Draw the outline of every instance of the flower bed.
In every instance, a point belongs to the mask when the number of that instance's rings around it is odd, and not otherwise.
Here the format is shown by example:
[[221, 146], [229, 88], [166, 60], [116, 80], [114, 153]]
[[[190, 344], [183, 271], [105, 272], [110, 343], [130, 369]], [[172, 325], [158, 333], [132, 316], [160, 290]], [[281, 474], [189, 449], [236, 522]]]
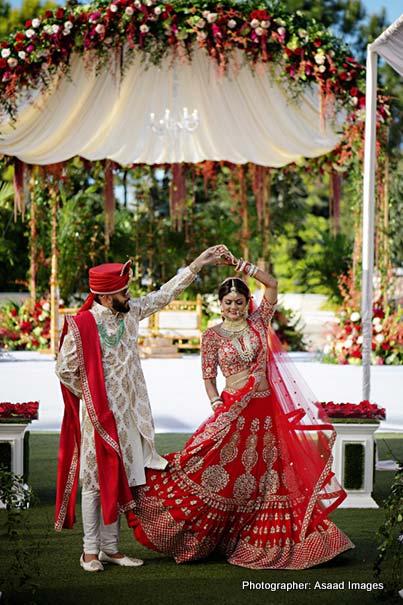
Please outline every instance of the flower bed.
[[0, 402], [0, 422], [13, 423], [26, 423], [39, 418], [38, 417], [39, 401], [30, 401], [28, 402], [20, 403]]
[[[328, 343], [324, 349], [323, 362], [341, 364], [362, 365], [362, 323], [360, 309], [360, 292], [355, 290], [351, 275], [340, 277], [340, 288], [343, 298], [343, 302], [336, 314], [336, 322], [330, 329], [327, 337]], [[403, 308], [400, 307], [396, 310], [384, 307], [380, 299], [373, 303], [372, 328], [372, 343], [371, 364], [376, 365], [401, 365], [403, 361]]]
[[19, 306], [17, 303], [8, 303], [0, 309], [0, 347], [9, 350], [34, 350], [48, 348], [50, 344], [50, 304], [44, 297], [33, 305], [28, 301]]

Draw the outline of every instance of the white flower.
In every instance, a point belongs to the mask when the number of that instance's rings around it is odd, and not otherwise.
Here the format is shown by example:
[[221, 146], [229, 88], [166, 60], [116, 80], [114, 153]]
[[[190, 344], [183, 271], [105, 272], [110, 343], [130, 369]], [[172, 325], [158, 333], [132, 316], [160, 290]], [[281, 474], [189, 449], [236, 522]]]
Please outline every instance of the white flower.
[[202, 41], [206, 39], [207, 38], [207, 34], [204, 32], [197, 32], [197, 39], [198, 41]]
[[341, 342], [337, 342], [335, 346], [335, 350], [337, 353], [341, 353], [341, 352], [343, 348], [343, 343]]
[[162, 12], [162, 11], [161, 7], [158, 6], [154, 8], [154, 14], [158, 15], [157, 16], [161, 14]]
[[139, 29], [142, 33], [146, 33], [149, 32], [149, 28], [146, 24], [142, 24]]
[[11, 57], [9, 58], [8, 58], [7, 62], [10, 68], [13, 68], [17, 66], [18, 62], [17, 58]]
[[331, 58], [334, 58], [335, 54], [335, 51], [334, 50], [330, 50], [329, 53], [328, 53]]
[[109, 8], [112, 13], [116, 13], [118, 10], [118, 6], [116, 4], [112, 3]]
[[360, 319], [360, 313], [356, 311], [351, 314], [350, 319], [353, 322], [358, 322]]
[[256, 28], [260, 26], [260, 21], [256, 19], [253, 19], [250, 23], [250, 24], [252, 28]]
[[359, 337], [358, 335], [357, 342], [358, 344], [362, 344], [363, 340], [363, 336], [361, 334]]
[[32, 21], [32, 27], [37, 28], [39, 27], [41, 22], [40, 23], [40, 19], [36, 18], [35, 17]]
[[373, 324], [376, 325], [380, 323], [381, 322], [381, 318], [379, 317], [374, 317], [372, 321]]
[[318, 70], [320, 73], [324, 73], [326, 70], [326, 66], [324, 65], [320, 65], [318, 68]]
[[209, 13], [208, 18], [207, 16], [207, 21], [210, 23], [212, 23], [216, 21], [218, 15], [216, 14], [218, 13]]
[[19, 58], [23, 60], [26, 58], [26, 54], [25, 51], [19, 51], [18, 54]]
[[135, 8], [140, 8], [141, 6], [141, 2], [139, 0], [135, 0], [134, 5], [137, 7]]
[[146, 0], [145, 4], [148, 6], [151, 6], [153, 4], [153, 0]]
[[379, 323], [374, 325], [374, 328], [377, 333], [382, 332], [383, 328], [383, 326]]
[[126, 6], [125, 13], [126, 15], [131, 16], [134, 14], [134, 9], [132, 7], [128, 6], [127, 8]]
[[52, 32], [55, 33], [55, 34], [59, 32], [60, 26], [56, 24], [52, 25]]
[[331, 351], [331, 346], [328, 344], [326, 344], [323, 348], [323, 353], [326, 355], [330, 353]]
[[260, 24], [262, 28], [267, 29], [269, 27], [270, 23], [269, 21], [263, 20], [262, 20]]
[[[44, 304], [43, 302], [42, 308], [43, 310], [48, 311], [50, 310], [50, 304], [49, 302], [45, 302]], [[61, 304], [64, 304], [64, 301], [60, 301]]]
[[204, 19], [199, 19], [199, 20], [196, 25], [198, 28], [202, 29], [205, 25], [206, 23]]
[[210, 13], [210, 11], [206, 10], [202, 12], [202, 14], [205, 20], [206, 19], [207, 19]]
[[280, 36], [282, 36], [286, 33], [286, 29], [284, 27], [280, 27], [277, 29], [277, 33], [278, 32]]
[[322, 53], [317, 53], [314, 58], [316, 63], [319, 65], [321, 65], [325, 62], [326, 58], [324, 54]]
[[346, 348], [351, 348], [351, 347], [353, 344], [353, 340], [349, 338], [349, 339], [346, 340], [343, 345], [345, 349]]
[[280, 326], [279, 325], [276, 321], [273, 321], [272, 324], [272, 328], [273, 326], [274, 331], [278, 330]]
[[261, 27], [257, 27], [255, 30], [256, 34], [259, 36], [260, 36], [264, 33], [264, 29]]
[[4, 48], [3, 50], [2, 48], [1, 54], [2, 58], [6, 58], [10, 56], [11, 52], [9, 48]]
[[236, 21], [234, 19], [230, 19], [227, 24], [230, 29], [234, 29], [236, 26]]
[[52, 26], [48, 24], [44, 26], [44, 29], [45, 33], [50, 34], [52, 34]]
[[102, 24], [97, 24], [95, 28], [96, 33], [101, 34], [103, 34], [105, 31], [105, 26]]
[[380, 344], [381, 343], [384, 341], [385, 337], [382, 333], [380, 333], [375, 336], [375, 341]]
[[64, 24], [64, 28], [67, 30], [71, 30], [73, 26], [73, 23], [70, 21], [66, 21]]
[[27, 30], [26, 30], [25, 34], [27, 38], [30, 38], [34, 36], [35, 35], [35, 31], [33, 29], [29, 29]]
[[358, 103], [358, 97], [351, 97], [350, 102], [351, 100], [351, 102], [355, 107]]

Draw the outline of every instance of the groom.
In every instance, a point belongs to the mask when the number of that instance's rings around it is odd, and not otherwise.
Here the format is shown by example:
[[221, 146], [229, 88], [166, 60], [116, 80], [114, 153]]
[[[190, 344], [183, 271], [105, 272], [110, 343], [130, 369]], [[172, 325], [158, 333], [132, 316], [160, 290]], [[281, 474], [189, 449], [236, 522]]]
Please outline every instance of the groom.
[[[139, 298], [132, 299], [128, 293], [131, 276], [130, 261], [100, 265], [89, 270], [90, 294], [77, 315], [68, 318], [63, 331], [61, 346], [56, 365], [56, 372], [60, 380], [65, 406], [60, 442], [56, 502], [55, 530], [72, 527], [75, 520], [75, 502], [79, 477], [82, 487], [83, 552], [80, 559], [80, 566], [87, 572], [103, 571], [105, 563], [127, 566], [140, 566], [144, 561], [128, 557], [119, 551], [119, 513], [132, 509], [134, 505], [130, 488], [145, 483], [145, 468], [164, 469], [167, 463], [156, 451], [154, 443], [154, 426], [137, 344], [139, 322], [168, 304], [193, 282], [199, 271], [206, 265], [219, 262], [226, 249], [222, 244], [206, 250], [187, 267], [183, 269], [158, 290]], [[80, 422], [80, 398], [83, 402], [81, 427]]]

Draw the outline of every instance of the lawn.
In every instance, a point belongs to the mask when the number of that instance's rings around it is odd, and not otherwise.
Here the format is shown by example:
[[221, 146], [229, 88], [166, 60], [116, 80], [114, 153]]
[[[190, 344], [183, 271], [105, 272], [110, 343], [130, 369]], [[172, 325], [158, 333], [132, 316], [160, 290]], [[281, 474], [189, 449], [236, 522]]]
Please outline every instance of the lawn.
[[[241, 604], [313, 604], [330, 605], [344, 603], [375, 604], [381, 595], [374, 588], [373, 562], [376, 552], [376, 532], [383, 520], [383, 509], [339, 509], [332, 514], [332, 520], [351, 537], [357, 548], [323, 565], [303, 571], [250, 570], [229, 565], [224, 560], [213, 558], [203, 562], [179, 565], [163, 555], [149, 551], [136, 543], [122, 518], [121, 549], [128, 554], [143, 558], [146, 564], [140, 568], [108, 567], [105, 572], [97, 574], [85, 573], [79, 566], [82, 539], [79, 506], [77, 506], [77, 524], [73, 530], [56, 533], [53, 529], [54, 499], [58, 441], [58, 434], [32, 433], [30, 437], [30, 483], [38, 499], [37, 504], [21, 516], [23, 539], [17, 563], [15, 546], [6, 534], [5, 527], [7, 515], [4, 510], [0, 510], [0, 573], [3, 595], [0, 604], [59, 604], [77, 605], [92, 603], [99, 605], [113, 604], [124, 605]], [[391, 471], [376, 472], [374, 497], [380, 506], [387, 495], [393, 476]], [[157, 435], [157, 446], [161, 453], [179, 449], [189, 436], [183, 434]], [[399, 438], [378, 439], [379, 458], [389, 457], [387, 446], [391, 447], [396, 456], [403, 460], [403, 439]], [[15, 584], [24, 574], [23, 586], [20, 590]], [[402, 603], [400, 599], [388, 599], [388, 603]], [[276, 582], [285, 584], [275, 589]], [[351, 583], [358, 583], [359, 587], [352, 587]]]

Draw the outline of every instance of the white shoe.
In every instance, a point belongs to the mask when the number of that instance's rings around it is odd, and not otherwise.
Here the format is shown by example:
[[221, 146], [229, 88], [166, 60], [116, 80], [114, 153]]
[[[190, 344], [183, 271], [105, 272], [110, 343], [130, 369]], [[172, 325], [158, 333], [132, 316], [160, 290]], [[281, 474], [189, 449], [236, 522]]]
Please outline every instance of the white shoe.
[[96, 572], [105, 570], [100, 560], [96, 559], [90, 560], [92, 561], [86, 562], [84, 559], [84, 554], [82, 554], [80, 558], [80, 564], [83, 569], [88, 572]]
[[118, 558], [109, 556], [104, 552], [100, 550], [99, 556], [99, 560], [105, 563], [109, 563], [121, 566], [130, 567], [137, 567], [143, 565], [144, 561], [140, 559], [128, 557], [129, 556], [124, 555]]

